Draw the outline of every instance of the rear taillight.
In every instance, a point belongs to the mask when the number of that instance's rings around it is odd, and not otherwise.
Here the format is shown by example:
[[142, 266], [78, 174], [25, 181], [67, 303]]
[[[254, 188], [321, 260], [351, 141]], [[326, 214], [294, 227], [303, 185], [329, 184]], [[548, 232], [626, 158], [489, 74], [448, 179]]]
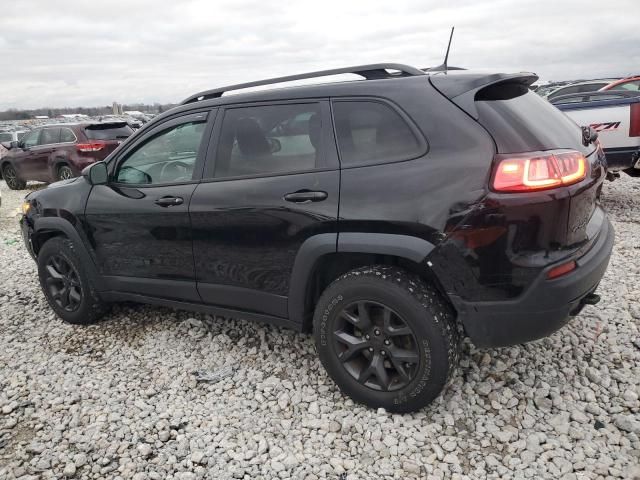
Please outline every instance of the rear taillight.
[[93, 141], [95, 142], [85, 143], [80, 143], [76, 144], [76, 147], [78, 151], [83, 152], [93, 152], [98, 151], [102, 149], [106, 146], [106, 143], [101, 141]]
[[518, 154], [496, 155], [497, 160], [492, 182], [492, 187], [495, 191], [504, 192], [522, 192], [542, 190], [575, 184], [586, 178], [587, 168], [587, 161], [583, 154], [576, 151], [556, 151], [554, 152], [533, 152]]
[[632, 103], [630, 110], [630, 121], [629, 136], [636, 137], [640, 136], [640, 103]]

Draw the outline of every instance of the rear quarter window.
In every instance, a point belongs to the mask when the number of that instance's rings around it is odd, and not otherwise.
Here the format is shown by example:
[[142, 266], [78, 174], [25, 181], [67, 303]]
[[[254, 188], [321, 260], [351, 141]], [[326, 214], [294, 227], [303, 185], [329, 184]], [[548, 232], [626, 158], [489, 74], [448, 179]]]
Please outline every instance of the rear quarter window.
[[581, 142], [582, 134], [581, 130], [572, 120], [550, 103], [532, 92], [530, 92], [508, 99], [500, 99], [490, 100], [488, 96], [479, 94], [476, 98], [476, 106], [479, 116], [479, 122], [490, 132], [496, 143], [499, 153], [511, 153], [537, 151], [561, 148], [577, 149], [585, 153], [589, 150], [582, 146]]
[[85, 134], [89, 140], [115, 140], [128, 138], [133, 132], [126, 122], [122, 122], [118, 123], [114, 123], [96, 124], [85, 127]]
[[366, 165], [380, 163], [406, 160], [418, 157], [425, 153], [427, 147], [419, 139], [401, 115], [390, 106], [384, 103], [375, 101], [359, 101], [335, 100], [333, 104], [333, 114], [342, 167]]

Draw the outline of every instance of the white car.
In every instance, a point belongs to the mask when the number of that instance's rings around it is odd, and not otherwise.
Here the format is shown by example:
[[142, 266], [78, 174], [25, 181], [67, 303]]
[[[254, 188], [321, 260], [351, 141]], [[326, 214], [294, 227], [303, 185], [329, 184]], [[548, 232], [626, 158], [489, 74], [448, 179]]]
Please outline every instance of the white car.
[[20, 141], [22, 138], [29, 131], [23, 130], [19, 131], [0, 131], [0, 159], [8, 152], [8, 148], [7, 148], [12, 141]]
[[623, 170], [634, 176], [640, 175], [640, 93], [623, 91], [600, 91], [559, 96], [551, 102], [581, 126], [590, 126], [596, 131], [606, 155], [609, 170]]

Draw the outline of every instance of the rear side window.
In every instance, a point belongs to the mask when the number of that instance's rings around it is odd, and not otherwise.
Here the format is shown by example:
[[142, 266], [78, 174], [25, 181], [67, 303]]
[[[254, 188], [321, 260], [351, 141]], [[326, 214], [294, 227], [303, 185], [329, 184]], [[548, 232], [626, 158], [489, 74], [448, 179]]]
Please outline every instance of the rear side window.
[[88, 139], [93, 140], [109, 140], [124, 139], [130, 136], [133, 132], [126, 122], [119, 122], [115, 123], [108, 123], [88, 125], [85, 129], [85, 133]]
[[12, 141], [12, 135], [13, 134], [9, 133], [0, 132], [0, 142], [8, 142]]
[[235, 176], [276, 174], [314, 169], [320, 160], [322, 132], [322, 116], [319, 102], [306, 104], [274, 105], [234, 108], [225, 111], [215, 162], [214, 176], [219, 178]]
[[406, 160], [417, 157], [423, 153], [421, 145], [409, 126], [396, 111], [384, 103], [371, 101], [335, 101], [333, 105], [333, 113], [342, 166], [364, 165], [392, 161]]
[[60, 128], [46, 128], [42, 130], [39, 142], [39, 145], [45, 145], [59, 143], [60, 133]]
[[72, 130], [68, 128], [61, 128], [60, 137], [60, 142], [63, 143], [71, 143], [76, 141], [76, 137]]

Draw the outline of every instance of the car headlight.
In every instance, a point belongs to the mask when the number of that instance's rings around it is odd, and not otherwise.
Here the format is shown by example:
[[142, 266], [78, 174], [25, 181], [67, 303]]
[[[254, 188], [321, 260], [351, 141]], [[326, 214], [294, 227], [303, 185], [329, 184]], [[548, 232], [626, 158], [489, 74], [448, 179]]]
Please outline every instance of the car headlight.
[[29, 212], [31, 208], [31, 204], [27, 201], [26, 201], [22, 203], [22, 212], [25, 216]]

